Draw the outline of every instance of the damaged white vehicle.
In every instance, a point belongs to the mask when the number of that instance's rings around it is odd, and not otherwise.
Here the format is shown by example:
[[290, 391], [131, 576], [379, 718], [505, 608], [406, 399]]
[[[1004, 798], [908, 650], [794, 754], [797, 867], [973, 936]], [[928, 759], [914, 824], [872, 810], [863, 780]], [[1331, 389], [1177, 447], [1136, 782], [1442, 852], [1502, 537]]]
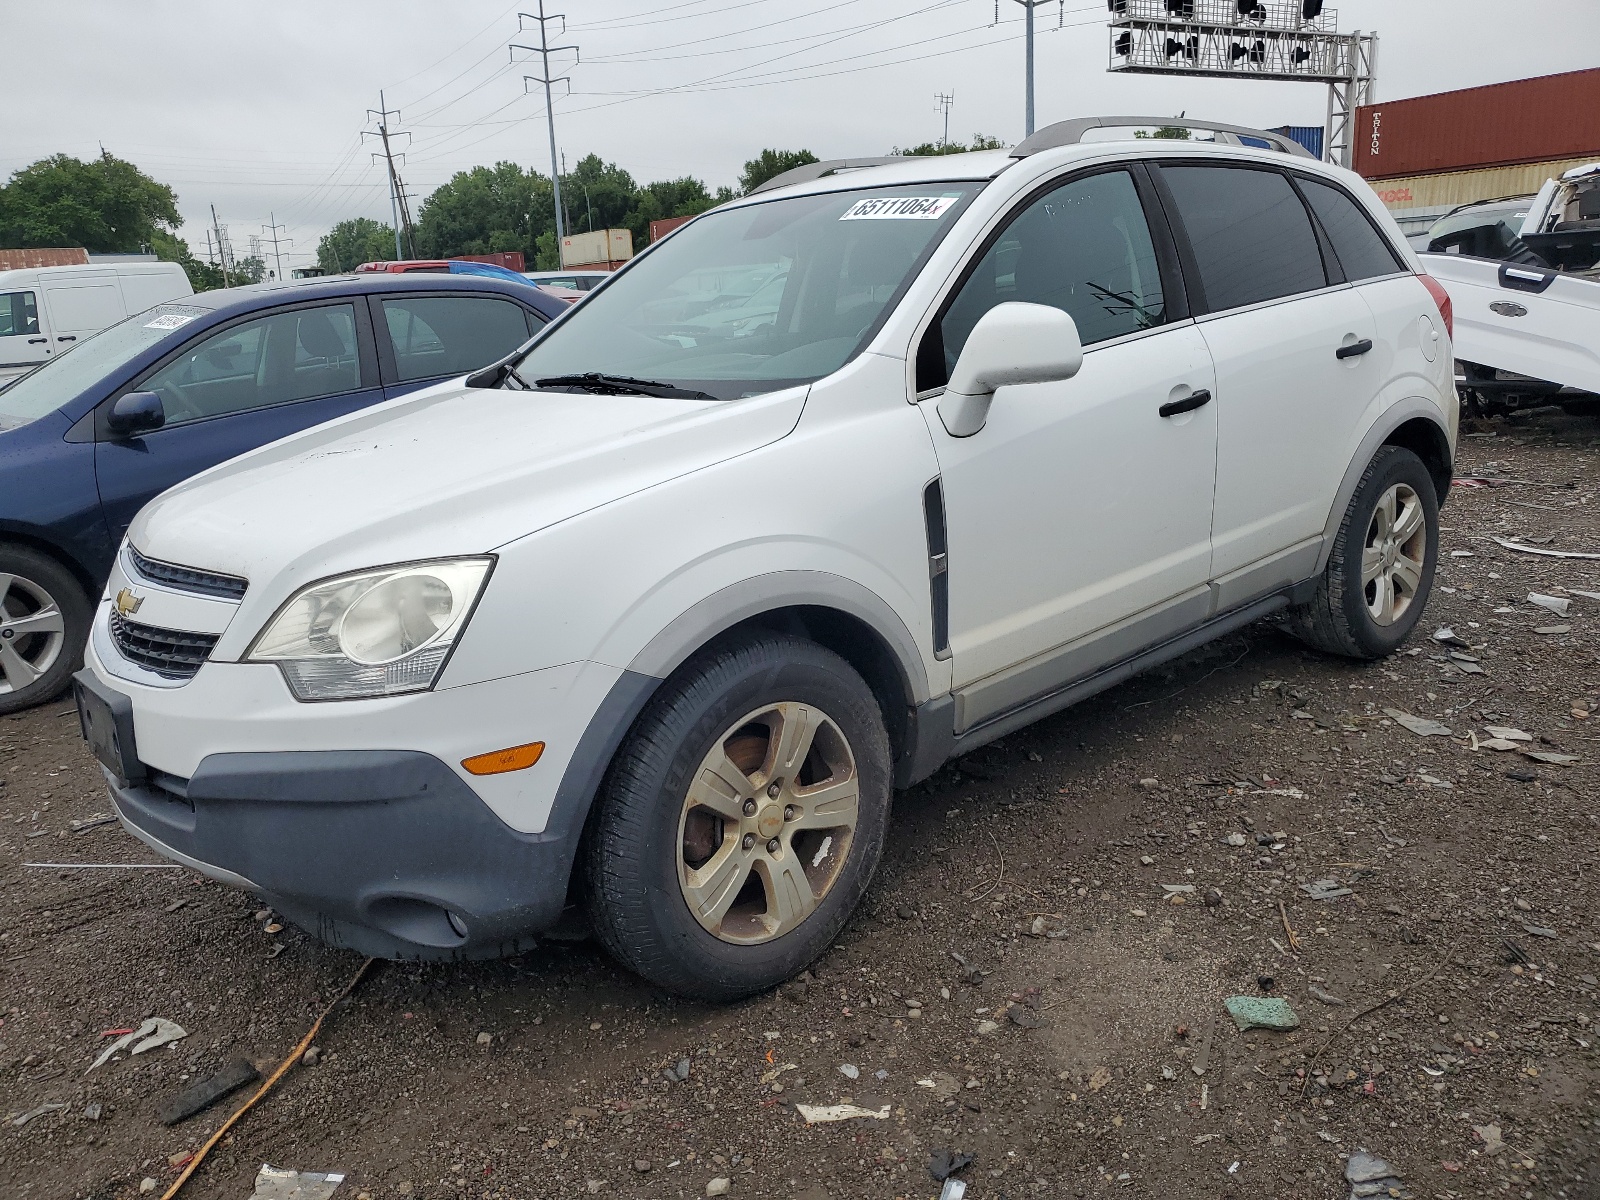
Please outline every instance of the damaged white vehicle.
[[[622, 963], [667, 989], [719, 1000], [748, 995], [795, 975], [837, 939], [891, 838], [890, 797], [958, 756], [1255, 620], [1275, 617], [1314, 647], [1360, 660], [1393, 654], [1428, 602], [1457, 431], [1447, 296], [1428, 278], [1368, 186], [1274, 133], [1233, 129], [1277, 148], [1084, 138], [1092, 129], [1174, 123], [1132, 116], [1050, 125], [1010, 151], [808, 164], [692, 221], [638, 256], [503, 363], [280, 441], [189, 480], [153, 501], [133, 523], [96, 616], [76, 699], [124, 827], [159, 853], [266, 900], [315, 936], [374, 955], [431, 959], [517, 953], [576, 910]], [[663, 318], [663, 302], [714, 286], [715, 275], [746, 296], [758, 275], [775, 297], [740, 337]]]

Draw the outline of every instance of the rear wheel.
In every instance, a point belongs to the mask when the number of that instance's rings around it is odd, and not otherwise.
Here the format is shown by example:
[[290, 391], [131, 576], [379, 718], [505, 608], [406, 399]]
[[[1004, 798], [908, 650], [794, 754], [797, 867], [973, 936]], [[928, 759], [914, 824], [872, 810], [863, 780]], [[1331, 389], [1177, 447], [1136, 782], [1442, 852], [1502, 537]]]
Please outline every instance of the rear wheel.
[[0, 714], [17, 711], [52, 699], [64, 690], [80, 663], [88, 631], [91, 606], [76, 579], [56, 561], [28, 547], [0, 544]]
[[1313, 599], [1289, 613], [1288, 630], [1315, 648], [1350, 657], [1376, 659], [1398, 648], [1417, 623], [1431, 591], [1438, 546], [1438, 506], [1432, 476], [1413, 451], [1386, 445], [1374, 456], [1353, 495]]
[[587, 853], [589, 908], [599, 939], [621, 963], [672, 992], [727, 1001], [772, 987], [800, 971], [831, 943], [869, 884], [881, 852], [890, 803], [890, 754], [880, 711], [861, 677], [839, 656], [800, 638], [768, 634], [724, 645], [691, 662], [652, 699], [609, 773], [589, 834]]

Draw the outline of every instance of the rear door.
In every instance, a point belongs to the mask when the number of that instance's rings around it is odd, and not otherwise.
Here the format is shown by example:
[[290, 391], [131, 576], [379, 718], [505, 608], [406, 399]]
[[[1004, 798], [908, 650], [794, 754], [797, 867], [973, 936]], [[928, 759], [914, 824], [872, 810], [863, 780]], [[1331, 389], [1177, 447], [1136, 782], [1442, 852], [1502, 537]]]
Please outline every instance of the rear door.
[[451, 292], [421, 294], [409, 292], [372, 296], [372, 313], [386, 394], [393, 397], [479, 369], [505, 356], [529, 339], [530, 334], [543, 324], [543, 319], [507, 297], [489, 293]]
[[117, 397], [103, 403], [96, 435], [96, 473], [108, 534], [119, 541], [139, 509], [157, 494], [200, 471], [282, 437], [383, 400], [367, 309], [357, 298], [295, 308], [244, 319], [199, 335], [121, 392], [152, 391], [161, 397], [166, 414], [165, 427], [139, 437], [116, 440], [105, 427], [104, 416]]
[[1328, 270], [1331, 257], [1294, 183], [1279, 170], [1247, 164], [1175, 163], [1158, 171], [1187, 239], [1186, 274], [1202, 332], [1215, 362], [1218, 433], [1217, 481], [1212, 534], [1214, 576], [1222, 583], [1219, 605], [1226, 608], [1310, 575], [1315, 568], [1322, 530], [1362, 427], [1362, 415], [1380, 392], [1381, 376], [1370, 352], [1377, 332], [1372, 313], [1356, 292]]
[[48, 322], [52, 329], [52, 348], [57, 352], [67, 349], [77, 342], [123, 319], [127, 314], [121, 290], [114, 272], [101, 271], [88, 274], [76, 274], [57, 278], [46, 276], [41, 283], [43, 301], [48, 313]]
[[45, 361], [52, 354], [49, 332], [42, 322], [37, 288], [29, 288], [0, 292], [0, 380], [22, 373]]

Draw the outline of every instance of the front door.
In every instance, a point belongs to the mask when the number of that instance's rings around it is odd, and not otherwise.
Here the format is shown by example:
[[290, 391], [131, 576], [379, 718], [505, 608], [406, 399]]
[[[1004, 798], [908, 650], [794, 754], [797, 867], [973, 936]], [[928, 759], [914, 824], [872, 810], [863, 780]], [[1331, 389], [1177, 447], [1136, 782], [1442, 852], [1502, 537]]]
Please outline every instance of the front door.
[[24, 373], [48, 358], [51, 352], [49, 332], [42, 324], [37, 291], [29, 288], [0, 293], [0, 381]]
[[115, 440], [102, 431], [96, 446], [96, 473], [107, 531], [118, 542], [141, 507], [160, 492], [205, 469], [274, 440], [383, 400], [364, 304], [343, 302], [280, 312], [248, 320], [199, 337], [125, 391], [152, 391], [161, 397], [167, 421], [163, 428], [139, 437]]
[[[1213, 369], [1204, 341], [1184, 312], [1157, 248], [1165, 227], [1151, 231], [1137, 174], [1122, 168], [1075, 178], [1024, 203], [983, 255], [932, 328], [919, 352], [919, 389], [945, 380], [976, 320], [997, 303], [1019, 301], [1053, 305], [1073, 316], [1086, 350], [1082, 369], [1072, 380], [1000, 388], [984, 429], [965, 439], [947, 434], [931, 401], [922, 405], [940, 462], [948, 531], [949, 639], [961, 730], [973, 727], [1120, 655], [1121, 640], [1156, 641], [1205, 616], [1217, 431], [1214, 405], [1205, 404], [1163, 418], [1161, 407], [1213, 388]], [[942, 378], [924, 377], [942, 366]]]

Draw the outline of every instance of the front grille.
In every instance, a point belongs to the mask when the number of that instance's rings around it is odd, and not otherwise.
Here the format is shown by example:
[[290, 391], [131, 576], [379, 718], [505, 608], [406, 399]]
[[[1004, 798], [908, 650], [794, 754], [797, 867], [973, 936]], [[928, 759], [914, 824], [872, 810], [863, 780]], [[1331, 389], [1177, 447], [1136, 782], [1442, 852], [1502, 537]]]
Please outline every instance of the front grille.
[[132, 565], [139, 575], [145, 579], [178, 590], [235, 600], [243, 599], [249, 582], [241, 578], [148, 559], [130, 544], [128, 548]]
[[113, 610], [108, 621], [113, 642], [124, 658], [165, 678], [186, 680], [192, 678], [207, 659], [218, 638], [214, 635], [162, 629], [131, 622]]

